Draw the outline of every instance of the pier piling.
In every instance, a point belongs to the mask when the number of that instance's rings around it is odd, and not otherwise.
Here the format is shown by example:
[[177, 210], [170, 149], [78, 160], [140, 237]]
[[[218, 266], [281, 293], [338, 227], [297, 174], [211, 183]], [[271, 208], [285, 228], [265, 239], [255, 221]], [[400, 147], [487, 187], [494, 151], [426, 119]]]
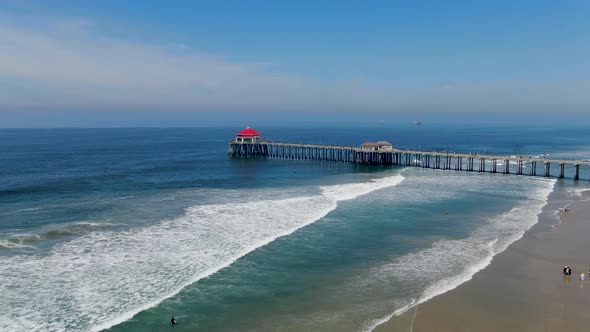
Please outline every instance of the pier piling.
[[564, 178], [565, 168], [565, 164], [563, 163], [559, 163], [559, 179]]
[[[537, 176], [538, 163], [542, 162], [544, 166], [543, 176], [551, 177], [551, 163], [559, 166], [558, 178], [563, 178], [567, 176], [576, 180], [580, 180], [581, 166], [590, 171], [590, 161], [551, 160], [543, 158], [536, 158], [510, 157], [490, 155], [478, 155], [458, 153], [415, 151], [390, 148], [386, 150], [371, 150], [358, 147], [284, 143], [258, 141], [254, 142], [240, 142], [231, 140], [228, 147], [228, 155], [232, 157], [263, 158], [282, 160], [318, 160], [347, 163], [358, 165], [374, 165], [415, 167], [472, 172], [475, 171], [474, 163], [477, 158], [479, 162], [477, 172], [486, 172], [486, 164], [489, 159], [490, 166], [487, 173], [498, 173], [498, 161], [503, 161], [503, 174], [511, 174], [510, 163], [514, 163], [516, 167], [514, 173], [523, 176], [525, 164], [530, 168], [526, 175]], [[466, 166], [462, 165], [465, 158]]]

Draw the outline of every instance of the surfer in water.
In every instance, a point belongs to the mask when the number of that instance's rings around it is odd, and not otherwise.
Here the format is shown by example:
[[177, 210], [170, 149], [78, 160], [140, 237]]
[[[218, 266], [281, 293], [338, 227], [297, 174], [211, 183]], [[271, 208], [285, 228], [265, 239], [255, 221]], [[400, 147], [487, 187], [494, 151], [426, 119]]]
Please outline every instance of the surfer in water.
[[172, 316], [170, 321], [171, 323], [171, 325], [176, 325], [177, 323], [176, 319]]

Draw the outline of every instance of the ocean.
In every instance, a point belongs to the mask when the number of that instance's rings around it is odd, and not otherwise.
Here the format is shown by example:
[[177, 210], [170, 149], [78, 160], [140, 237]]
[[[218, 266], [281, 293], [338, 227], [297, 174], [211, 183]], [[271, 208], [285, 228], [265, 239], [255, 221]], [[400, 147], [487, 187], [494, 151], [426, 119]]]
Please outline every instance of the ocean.
[[[555, 187], [575, 194], [590, 185], [587, 173], [577, 180], [397, 167], [374, 167], [317, 161], [249, 159], [232, 159], [227, 156], [227, 143], [241, 128], [124, 128], [116, 129], [0, 129], [0, 331], [161, 331], [169, 328], [171, 315], [179, 321], [174, 331], [369, 331], [397, 314], [465, 282], [537, 222], [538, 216]], [[388, 140], [398, 147], [428, 150], [493, 153], [509, 155], [542, 155], [565, 159], [588, 159], [590, 155], [590, 130], [582, 127], [526, 127], [514, 125], [380, 125], [321, 128], [268, 126], [257, 128], [267, 140], [323, 144], [358, 145], [364, 141]]]

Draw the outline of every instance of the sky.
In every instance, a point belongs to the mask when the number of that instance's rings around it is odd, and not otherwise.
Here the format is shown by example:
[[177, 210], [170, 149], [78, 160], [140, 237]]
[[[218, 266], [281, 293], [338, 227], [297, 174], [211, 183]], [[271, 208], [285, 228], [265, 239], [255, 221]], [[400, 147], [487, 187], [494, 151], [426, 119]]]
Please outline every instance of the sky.
[[568, 112], [590, 115], [590, 1], [501, 0], [389, 1], [137, 1], [107, 0], [64, 1], [0, 0], [0, 127], [121, 124], [169, 122], [181, 124], [210, 120], [221, 121], [229, 114], [241, 119], [268, 114], [322, 114], [323, 119], [333, 118], [335, 113], [361, 117], [365, 114], [383, 114], [374, 117], [455, 114], [549, 114]]

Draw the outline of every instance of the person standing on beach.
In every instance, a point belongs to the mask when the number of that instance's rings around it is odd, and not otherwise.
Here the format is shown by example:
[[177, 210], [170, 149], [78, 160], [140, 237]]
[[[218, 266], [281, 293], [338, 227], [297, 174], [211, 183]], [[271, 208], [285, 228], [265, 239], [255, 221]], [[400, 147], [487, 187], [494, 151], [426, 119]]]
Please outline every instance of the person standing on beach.
[[585, 275], [586, 274], [582, 273], [580, 275], [580, 281], [584, 281], [585, 277]]

